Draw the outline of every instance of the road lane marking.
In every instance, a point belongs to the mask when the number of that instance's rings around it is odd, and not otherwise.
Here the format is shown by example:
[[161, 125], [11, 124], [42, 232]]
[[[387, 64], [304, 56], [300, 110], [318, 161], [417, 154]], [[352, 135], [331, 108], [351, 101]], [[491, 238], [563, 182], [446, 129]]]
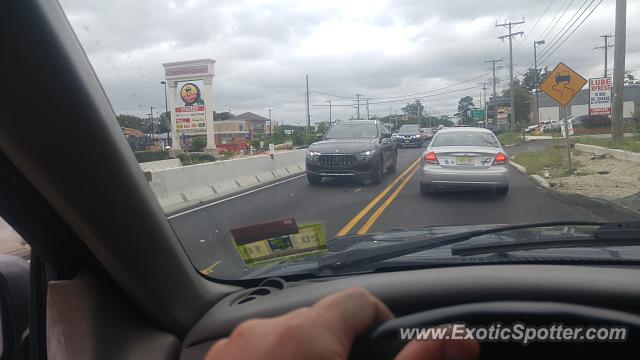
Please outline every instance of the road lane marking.
[[396, 189], [380, 206], [371, 216], [363, 226], [358, 230], [357, 234], [365, 234], [382, 214], [385, 210], [397, 196], [411, 179], [415, 175], [415, 171], [403, 179], [399, 186]]
[[201, 273], [207, 275], [208, 275], [212, 272], [215, 267], [221, 263], [221, 260], [219, 260], [215, 262], [210, 266], [204, 269], [200, 270]]
[[418, 165], [420, 158], [418, 158], [402, 173], [397, 177], [383, 190], [368, 204], [339, 231], [336, 235], [338, 237], [346, 235], [350, 231], [391, 189], [408, 173]]
[[205, 208], [224, 202], [240, 197], [262, 190], [268, 188], [281, 184], [292, 180], [306, 176], [306, 174], [301, 174], [303, 175], [294, 176], [281, 181], [277, 182], [257, 188], [241, 193], [210, 203], [191, 209], [167, 217], [167, 219], [171, 219]]

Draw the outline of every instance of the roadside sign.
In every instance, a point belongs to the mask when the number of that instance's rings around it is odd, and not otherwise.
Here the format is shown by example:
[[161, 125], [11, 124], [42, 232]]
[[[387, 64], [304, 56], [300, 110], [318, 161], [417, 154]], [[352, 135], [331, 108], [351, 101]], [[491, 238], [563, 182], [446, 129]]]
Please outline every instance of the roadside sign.
[[608, 77], [606, 78], [595, 78], [589, 79], [589, 115], [611, 115], [611, 99], [612, 79]]
[[482, 109], [471, 109], [470, 112], [471, 117], [475, 120], [479, 120], [484, 119], [484, 110]]
[[563, 63], [559, 63], [546, 77], [538, 88], [563, 106], [567, 106], [587, 82], [587, 80]]
[[489, 103], [492, 104], [510, 104], [510, 96], [506, 95], [508, 96], [499, 96], [493, 97], [492, 95], [489, 99]]
[[568, 118], [568, 104], [577, 94], [588, 81], [566, 65], [560, 62], [546, 77], [538, 89], [544, 92], [560, 104], [564, 109], [564, 113], [562, 131], [566, 141], [566, 145], [568, 165], [568, 169], [569, 173], [573, 172], [573, 168], [571, 156], [571, 150], [569, 136], [573, 134], [573, 128], [571, 122]]

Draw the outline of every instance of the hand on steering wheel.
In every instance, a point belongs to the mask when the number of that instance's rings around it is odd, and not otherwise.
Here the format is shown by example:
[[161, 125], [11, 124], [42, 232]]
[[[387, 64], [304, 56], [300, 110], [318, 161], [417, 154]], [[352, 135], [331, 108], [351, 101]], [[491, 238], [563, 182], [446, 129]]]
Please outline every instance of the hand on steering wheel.
[[[309, 308], [302, 308], [274, 318], [248, 320], [238, 325], [228, 338], [220, 340], [212, 347], [207, 355], [206, 360], [221, 359], [301, 359], [305, 360], [322, 359], [348, 359], [355, 339], [371, 328], [394, 318], [390, 310], [378, 299], [363, 289], [350, 289], [327, 296]], [[409, 342], [397, 355], [395, 359], [409, 360], [414, 359], [450, 360], [477, 359], [480, 345], [474, 340], [434, 340]]]

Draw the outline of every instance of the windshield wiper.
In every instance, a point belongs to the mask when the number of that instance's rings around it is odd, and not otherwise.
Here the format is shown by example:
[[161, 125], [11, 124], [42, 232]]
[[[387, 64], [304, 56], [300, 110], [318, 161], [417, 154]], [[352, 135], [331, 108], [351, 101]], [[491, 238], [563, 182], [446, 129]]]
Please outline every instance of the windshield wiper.
[[317, 271], [319, 274], [326, 273], [338, 273], [350, 269], [363, 267], [386, 260], [422, 251], [462, 242], [478, 236], [506, 231], [524, 229], [543, 227], [566, 226], [601, 226], [605, 223], [600, 222], [580, 221], [572, 222], [547, 222], [524, 224], [500, 226], [494, 228], [475, 230], [446, 235], [425, 238], [394, 244], [379, 247], [347, 250], [339, 253], [326, 255], [318, 260]]
[[472, 245], [462, 245], [451, 248], [451, 254], [459, 256], [467, 256], [527, 250], [560, 248], [579, 247], [616, 246], [629, 246], [640, 245], [640, 222], [631, 222], [627, 223], [608, 223], [601, 226], [591, 235], [574, 236], [569, 238], [565, 237], [551, 237], [539, 239], [506, 242], [496, 242]]

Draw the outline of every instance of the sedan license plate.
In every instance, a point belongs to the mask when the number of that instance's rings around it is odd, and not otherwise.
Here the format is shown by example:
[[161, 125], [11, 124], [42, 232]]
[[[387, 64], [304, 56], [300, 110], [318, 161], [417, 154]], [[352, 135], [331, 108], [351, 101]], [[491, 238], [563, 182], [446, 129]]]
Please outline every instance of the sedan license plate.
[[473, 165], [475, 164], [474, 157], [456, 157], [456, 164], [459, 165]]

